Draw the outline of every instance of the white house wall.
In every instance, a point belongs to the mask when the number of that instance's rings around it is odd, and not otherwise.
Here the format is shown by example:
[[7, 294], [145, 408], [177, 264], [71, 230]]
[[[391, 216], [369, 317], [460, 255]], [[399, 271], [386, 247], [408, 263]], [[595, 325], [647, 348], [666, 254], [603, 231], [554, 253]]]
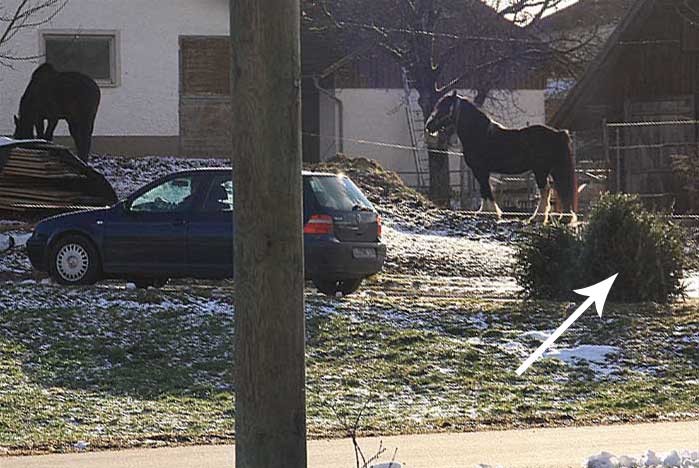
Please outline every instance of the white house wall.
[[[404, 91], [397, 89], [337, 89], [335, 94], [343, 104], [344, 154], [351, 156], [363, 156], [377, 160], [386, 168], [401, 173], [402, 178], [409, 184], [416, 185], [415, 176], [407, 173], [416, 172], [413, 151], [384, 145], [411, 146], [411, 141], [404, 104]], [[545, 120], [544, 90], [520, 90], [513, 92], [494, 93], [494, 99], [486, 102], [485, 109], [494, 119], [507, 126], [518, 127], [534, 124], [543, 124]], [[335, 141], [337, 132], [324, 130], [321, 125], [321, 148], [327, 149], [321, 154], [326, 158], [331, 157], [337, 148], [336, 144], [329, 150], [327, 143]], [[334, 111], [333, 107], [321, 106], [321, 123], [328, 120]], [[459, 170], [459, 156], [450, 156], [450, 168], [454, 171]], [[459, 184], [459, 174], [452, 173], [452, 184]], [[461, 91], [461, 94], [470, 95], [470, 91]], [[460, 146], [452, 150], [460, 153]]]
[[[222, 0], [70, 0], [64, 10], [48, 24], [40, 26], [38, 30], [27, 30], [16, 36], [10, 46], [15, 55], [32, 56], [40, 53], [40, 33], [58, 30], [100, 31], [116, 31], [118, 35], [117, 56], [119, 74], [117, 87], [102, 87], [102, 101], [96, 122], [95, 135], [116, 136], [151, 136], [176, 137], [179, 133], [178, 109], [179, 105], [179, 35], [228, 35], [229, 29], [228, 0]], [[0, 134], [11, 134], [14, 129], [12, 117], [18, 110], [19, 101], [33, 71], [41, 61], [14, 63], [14, 69], [0, 67]], [[67, 134], [66, 123], [60, 123], [56, 135]]]

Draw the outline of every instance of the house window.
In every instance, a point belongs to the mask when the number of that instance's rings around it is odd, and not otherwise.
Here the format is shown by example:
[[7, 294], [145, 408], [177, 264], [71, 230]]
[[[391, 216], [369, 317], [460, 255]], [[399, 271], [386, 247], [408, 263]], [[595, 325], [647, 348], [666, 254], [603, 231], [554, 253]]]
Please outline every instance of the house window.
[[43, 34], [44, 51], [46, 62], [50, 63], [60, 71], [74, 71], [83, 73], [91, 77], [101, 86], [118, 86], [117, 41], [116, 34], [54, 33]]

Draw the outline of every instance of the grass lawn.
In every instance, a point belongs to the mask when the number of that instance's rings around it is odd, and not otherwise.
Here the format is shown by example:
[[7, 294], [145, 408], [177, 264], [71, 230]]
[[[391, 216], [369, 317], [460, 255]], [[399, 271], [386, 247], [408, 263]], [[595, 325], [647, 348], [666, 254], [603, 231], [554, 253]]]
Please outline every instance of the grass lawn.
[[[591, 310], [559, 340], [559, 357], [582, 350], [581, 345], [600, 345], [608, 354], [595, 362], [547, 357], [535, 363], [520, 379], [513, 371], [541, 342], [542, 332], [554, 330], [570, 313], [569, 304], [420, 296], [406, 290], [375, 288], [339, 301], [308, 293], [307, 304], [308, 425], [311, 437], [341, 436], [344, 432], [331, 407], [342, 415], [355, 415], [366, 405], [361, 434], [381, 434], [699, 418], [699, 302], [662, 306], [652, 304], [608, 305], [602, 320]], [[158, 291], [139, 291], [107, 286], [79, 289], [5, 283], [0, 291], [0, 445], [5, 453], [71, 451], [79, 440], [89, 443], [89, 449], [159, 445], [170, 443], [211, 443], [232, 441], [235, 415], [232, 391], [233, 327], [232, 288], [225, 283], [212, 287], [177, 286]]]

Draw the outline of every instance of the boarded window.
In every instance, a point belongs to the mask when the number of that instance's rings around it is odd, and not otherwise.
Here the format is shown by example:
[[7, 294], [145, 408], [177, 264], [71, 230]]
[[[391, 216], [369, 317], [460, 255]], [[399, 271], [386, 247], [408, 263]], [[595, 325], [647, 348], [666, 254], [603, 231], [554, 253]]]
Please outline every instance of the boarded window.
[[221, 36], [183, 36], [179, 38], [180, 46], [180, 153], [190, 156], [229, 156], [231, 149], [231, 130], [230, 73], [231, 53], [230, 38]]
[[74, 71], [83, 73], [96, 80], [99, 84], [108, 85], [116, 85], [118, 80], [116, 69], [116, 40], [114, 35], [54, 34], [44, 35], [46, 62], [50, 63], [60, 71]]
[[180, 42], [181, 66], [181, 95], [186, 96], [230, 96], [230, 60], [231, 54], [230, 41], [229, 37], [181, 37]]

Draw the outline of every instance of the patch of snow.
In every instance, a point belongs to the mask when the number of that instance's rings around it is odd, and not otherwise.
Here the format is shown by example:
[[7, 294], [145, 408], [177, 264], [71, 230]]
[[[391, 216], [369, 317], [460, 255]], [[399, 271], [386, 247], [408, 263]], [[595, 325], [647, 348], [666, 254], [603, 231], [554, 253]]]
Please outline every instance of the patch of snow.
[[609, 366], [607, 360], [610, 355], [620, 354], [621, 350], [617, 347], [601, 345], [580, 345], [580, 346], [569, 348], [556, 348], [550, 349], [542, 356], [559, 359], [569, 365], [574, 365], [581, 361], [586, 361], [591, 369], [598, 375], [607, 376], [614, 372], [619, 370], [618, 366]]
[[30, 237], [31, 239], [32, 233], [21, 233], [19, 234], [13, 235], [14, 242], [15, 244], [15, 248], [21, 247], [25, 247]]
[[549, 338], [553, 332], [554, 331], [531, 331], [523, 333], [519, 336], [524, 337], [529, 337], [542, 342]]
[[90, 444], [87, 442], [83, 441], [79, 441], [73, 446], [78, 450], [85, 450]]
[[619, 460], [612, 454], [604, 451], [599, 454], [593, 456], [588, 459], [586, 464], [587, 468], [614, 468], [619, 466]]
[[[410, 274], [421, 274], [434, 276], [455, 277], [507, 277], [511, 274], [513, 262], [514, 249], [502, 241], [485, 238], [470, 238], [466, 236], [449, 236], [443, 232], [426, 230], [419, 233], [387, 225], [383, 228], [383, 239], [387, 246], [386, 271], [393, 273]], [[489, 282], [488, 286], [496, 290], [500, 289], [509, 294], [520, 289], [513, 279], [507, 282]]]
[[24, 248], [29, 237], [31, 237], [31, 233], [24, 231], [11, 231], [0, 234], [0, 276], [13, 279], [25, 279], [32, 276], [32, 268]]
[[652, 450], [647, 450], [645, 453], [637, 457], [625, 455], [617, 457], [609, 452], [605, 452], [589, 457], [583, 465], [585, 468], [624, 468], [647, 467], [664, 467], [699, 468], [699, 451], [681, 450], [673, 450], [667, 453], [657, 453]]
[[9, 249], [14, 245], [13, 238], [10, 236], [4, 234], [0, 234], [0, 253], [1, 253]]
[[[576, 365], [581, 362], [585, 362], [595, 374], [606, 377], [619, 370], [618, 366], [608, 364], [608, 357], [621, 353], [621, 349], [613, 346], [585, 344], [567, 348], [557, 347], [555, 344], [543, 354], [542, 358], [553, 358], [562, 361], [568, 365]], [[497, 346], [501, 349], [508, 353], [523, 357], [529, 356], [533, 351], [530, 347], [519, 341], [511, 341]], [[519, 334], [520, 338], [544, 342], [553, 332], [552, 330], [538, 331], [537, 329]]]
[[469, 316], [469, 321], [471, 326], [479, 330], [485, 330], [489, 328], [489, 327], [486, 315], [482, 312], [478, 312], [477, 314]]
[[585, 360], [589, 362], [599, 363], [603, 363], [607, 360], [607, 356], [620, 353], [620, 349], [616, 347], [603, 345], [580, 345], [580, 346], [569, 348], [554, 348], [547, 351], [544, 355], [546, 357], [553, 357], [561, 360], [565, 362], [571, 362], [579, 360]]

